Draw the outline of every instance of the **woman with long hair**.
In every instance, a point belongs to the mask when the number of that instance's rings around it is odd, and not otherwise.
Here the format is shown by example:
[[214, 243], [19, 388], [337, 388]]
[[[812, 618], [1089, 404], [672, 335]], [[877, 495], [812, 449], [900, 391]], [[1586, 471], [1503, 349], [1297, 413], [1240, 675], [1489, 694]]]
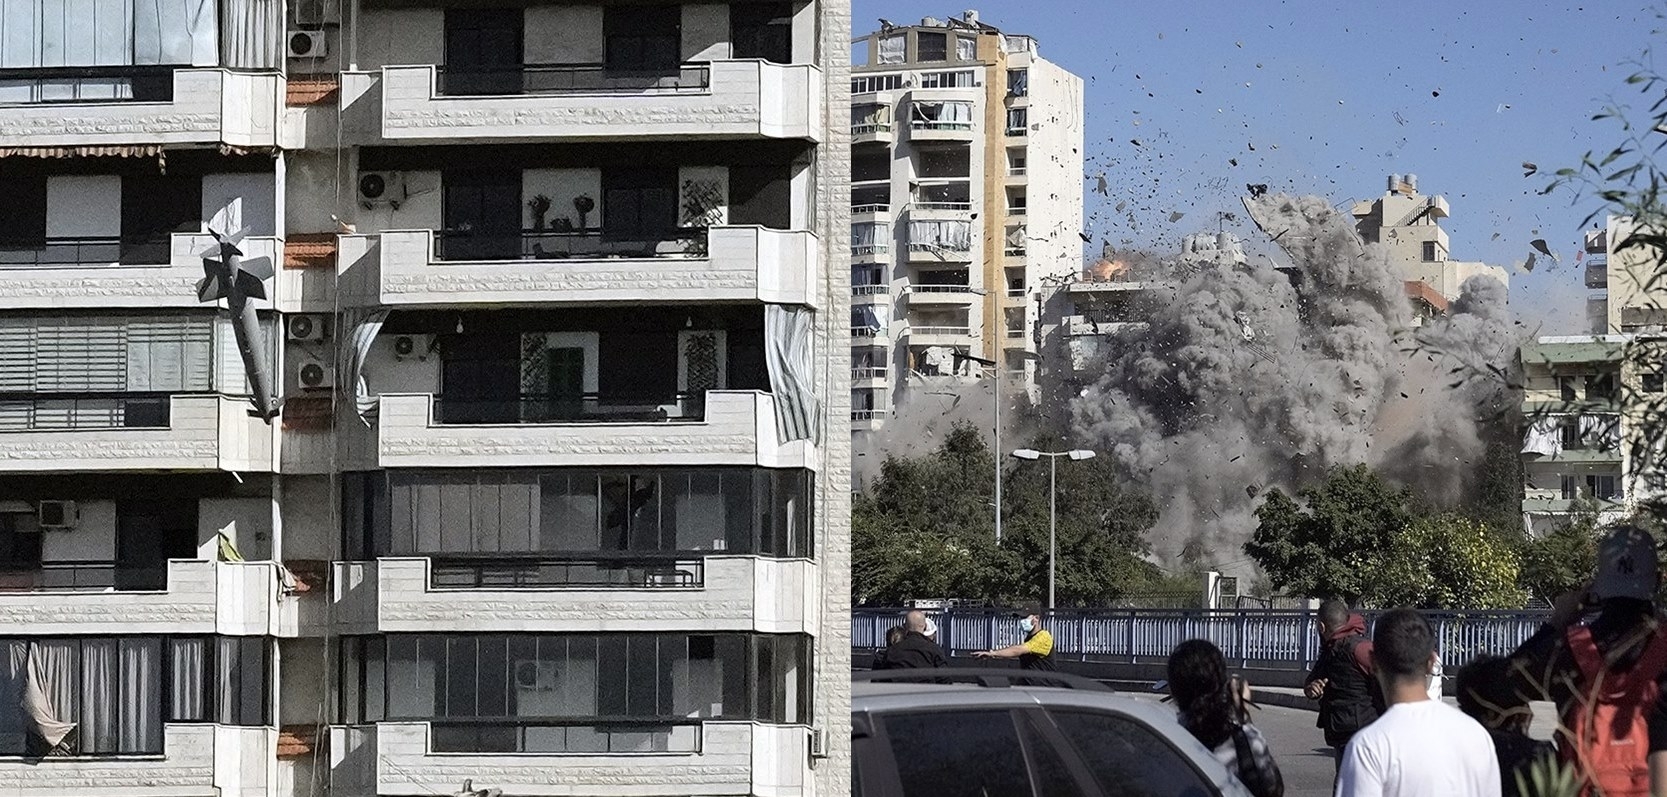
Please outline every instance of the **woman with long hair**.
[[1214, 644], [1206, 640], [1196, 639], [1180, 643], [1169, 656], [1167, 670], [1170, 695], [1178, 708], [1181, 725], [1207, 747], [1257, 797], [1283, 797], [1282, 775], [1261, 733], [1249, 721], [1245, 706], [1248, 701], [1249, 685], [1237, 678], [1229, 678], [1224, 656]]

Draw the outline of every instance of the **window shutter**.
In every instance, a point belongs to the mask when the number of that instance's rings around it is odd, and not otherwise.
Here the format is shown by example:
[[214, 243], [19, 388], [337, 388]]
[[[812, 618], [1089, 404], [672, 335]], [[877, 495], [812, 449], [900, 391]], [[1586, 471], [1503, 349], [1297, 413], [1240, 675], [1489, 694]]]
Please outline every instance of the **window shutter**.
[[0, 319], [0, 392], [27, 392], [34, 390], [35, 330], [34, 319], [26, 318]]
[[104, 319], [59, 318], [42, 320], [37, 330], [35, 389], [42, 392], [121, 391], [126, 388], [126, 318]]

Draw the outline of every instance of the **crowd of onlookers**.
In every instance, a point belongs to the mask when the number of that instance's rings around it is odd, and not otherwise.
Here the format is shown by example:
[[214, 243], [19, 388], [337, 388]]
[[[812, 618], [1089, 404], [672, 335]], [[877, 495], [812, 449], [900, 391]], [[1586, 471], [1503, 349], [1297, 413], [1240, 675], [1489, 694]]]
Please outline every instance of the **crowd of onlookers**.
[[[1317, 723], [1336, 758], [1335, 792], [1339, 797], [1492, 796], [1549, 797], [1564, 794], [1667, 797], [1667, 630], [1653, 600], [1660, 585], [1655, 541], [1642, 529], [1621, 525], [1599, 541], [1597, 574], [1585, 587], [1559, 599], [1541, 629], [1508, 656], [1481, 655], [1468, 662], [1454, 677], [1458, 709], [1444, 703], [1438, 640], [1426, 619], [1413, 609], [1397, 609], [1378, 616], [1369, 636], [1366, 621], [1340, 601], [1324, 601], [1316, 617], [1322, 650], [1305, 680], [1304, 694], [1320, 703]], [[1168, 659], [1168, 688], [1182, 726], [1209, 749], [1257, 797], [1280, 797], [1284, 788], [1279, 767], [1249, 716], [1251, 689], [1243, 680], [1229, 675], [1223, 653], [1207, 640], [1190, 640], [1177, 646]], [[887, 637], [888, 647], [876, 656], [874, 669], [948, 666], [932, 620], [914, 610]], [[975, 658], [1015, 658], [1023, 668], [1053, 670], [1053, 638], [1034, 614], [1021, 620], [1024, 642], [1004, 648], [974, 653]], [[1530, 737], [1533, 701], [1551, 701], [1560, 719], [1554, 742]]]

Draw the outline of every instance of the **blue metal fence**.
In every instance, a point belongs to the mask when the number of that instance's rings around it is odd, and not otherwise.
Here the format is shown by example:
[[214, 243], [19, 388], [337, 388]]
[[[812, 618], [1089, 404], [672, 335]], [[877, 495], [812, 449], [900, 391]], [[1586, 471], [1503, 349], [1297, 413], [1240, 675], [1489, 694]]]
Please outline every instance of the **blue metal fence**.
[[[1165, 658], [1176, 645], [1190, 638], [1204, 638], [1213, 641], [1236, 667], [1307, 668], [1317, 655], [1319, 643], [1311, 610], [1186, 610], [1102, 609], [1098, 610], [1058, 610], [1046, 616], [1043, 623], [1055, 637], [1055, 657], [1072, 660], [1116, 663]], [[1450, 672], [1480, 653], [1506, 654], [1534, 634], [1547, 614], [1535, 611], [1426, 612], [1435, 631], [1444, 668]], [[939, 643], [953, 656], [1016, 644], [1022, 637], [1016, 612], [981, 609], [925, 610], [939, 624]], [[886, 630], [899, 623], [906, 609], [856, 609], [852, 618], [853, 651], [869, 652], [883, 647]], [[1363, 612], [1370, 627], [1377, 613]]]

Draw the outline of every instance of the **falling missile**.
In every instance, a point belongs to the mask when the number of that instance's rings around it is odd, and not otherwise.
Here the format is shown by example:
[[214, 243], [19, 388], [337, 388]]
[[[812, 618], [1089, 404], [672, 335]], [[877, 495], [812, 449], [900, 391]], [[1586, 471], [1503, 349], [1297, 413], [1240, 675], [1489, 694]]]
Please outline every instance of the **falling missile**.
[[263, 281], [274, 276], [274, 267], [269, 258], [243, 259], [241, 251], [234, 242], [215, 231], [209, 230], [217, 244], [218, 258], [206, 256], [202, 260], [205, 276], [196, 286], [199, 302], [226, 300], [232, 319], [232, 327], [252, 391], [253, 415], [269, 423], [280, 413], [280, 402], [272, 388], [272, 371], [267, 356], [268, 346], [259, 324], [256, 309], [251, 299], [267, 299]]

